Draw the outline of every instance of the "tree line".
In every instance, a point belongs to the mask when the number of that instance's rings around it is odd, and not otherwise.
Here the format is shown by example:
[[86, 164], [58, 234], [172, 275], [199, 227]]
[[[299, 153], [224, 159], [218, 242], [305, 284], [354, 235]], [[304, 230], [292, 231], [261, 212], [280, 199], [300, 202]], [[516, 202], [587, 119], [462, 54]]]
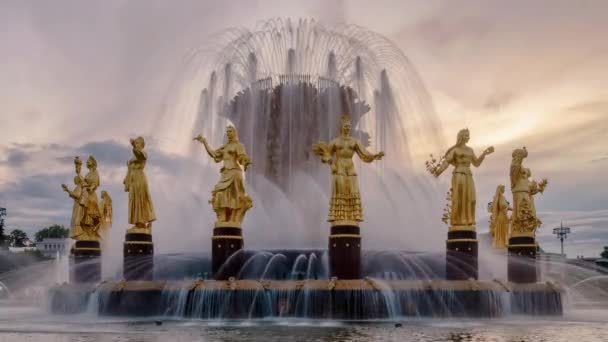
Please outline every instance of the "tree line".
[[[19, 229], [13, 229], [7, 236], [4, 232], [4, 227], [0, 225], [0, 245], [6, 248], [7, 246], [16, 247], [24, 247], [29, 239], [27, 233]], [[40, 230], [34, 234], [34, 238], [35, 242], [40, 242], [46, 238], [69, 238], [69, 229], [68, 229], [61, 225], [54, 224], [48, 227], [44, 228]]]

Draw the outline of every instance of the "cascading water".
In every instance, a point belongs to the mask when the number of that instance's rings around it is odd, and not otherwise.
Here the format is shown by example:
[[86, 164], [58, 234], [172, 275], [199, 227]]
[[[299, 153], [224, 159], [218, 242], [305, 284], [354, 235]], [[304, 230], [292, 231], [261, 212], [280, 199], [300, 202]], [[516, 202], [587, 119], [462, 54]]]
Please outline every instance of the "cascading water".
[[[248, 249], [239, 251], [227, 259], [218, 274], [238, 264], [236, 279], [210, 281], [211, 265], [208, 254], [187, 254], [155, 255], [155, 282], [110, 282], [99, 285], [91, 297], [95, 309], [104, 314], [158, 315], [211, 319], [222, 318], [295, 317], [350, 319], [469, 315], [490, 317], [519, 312], [544, 314], [561, 312], [561, 297], [552, 284], [534, 284], [533, 289], [512, 289], [498, 281], [445, 281], [444, 235], [445, 231], [439, 228], [440, 197], [426, 175], [420, 176], [419, 171], [424, 165], [419, 154], [437, 150], [443, 144], [430, 98], [411, 63], [398, 48], [384, 37], [356, 26], [329, 26], [310, 20], [270, 20], [252, 30], [231, 28], [218, 36], [215, 47], [195, 52], [190, 58], [181, 87], [177, 87], [171, 113], [159, 119], [163, 131], [173, 132], [175, 149], [203, 156], [203, 151], [193, 148], [191, 137], [201, 132], [213, 146], [221, 145], [226, 124], [234, 124], [242, 141], [253, 160], [253, 166], [247, 174], [248, 189], [255, 203], [243, 225]], [[364, 279], [342, 280], [328, 278], [327, 223], [323, 221], [327, 211], [329, 170], [311, 155], [311, 144], [318, 140], [329, 140], [337, 134], [339, 118], [343, 113], [350, 115], [354, 128], [352, 134], [372, 149], [386, 151], [385, 161], [373, 167], [357, 167], [366, 219], [361, 228], [365, 250], [362, 261]], [[197, 157], [194, 162], [183, 167], [181, 178], [194, 180], [186, 185], [170, 184], [170, 190], [158, 185], [163, 193], [198, 193], [185, 197], [186, 205], [172, 202], [170, 206], [186, 211], [205, 204], [200, 193], [211, 190], [214, 171], [207, 167], [201, 176]], [[202, 220], [211, 228], [213, 219], [209, 216], [191, 223], [180, 214], [180, 226], [199, 226]], [[506, 255], [495, 257], [504, 264]], [[421, 152], [413, 146], [425, 146]]]
[[[214, 147], [223, 142], [226, 124], [234, 124], [254, 163], [246, 177], [256, 208], [248, 213], [245, 224], [255, 228], [248, 234], [248, 241], [263, 247], [323, 247], [326, 234], [327, 190], [329, 186], [329, 170], [312, 155], [311, 145], [318, 140], [328, 141], [337, 135], [339, 118], [343, 114], [349, 114], [353, 123], [353, 135], [372, 149], [385, 151], [387, 156], [383, 162], [373, 166], [358, 167], [366, 217], [365, 225], [384, 232], [365, 239], [369, 246], [403, 248], [422, 232], [429, 235], [417, 248], [441, 250], [441, 246], [433, 246], [441, 234], [435, 227], [437, 210], [441, 208], [441, 197], [426, 175], [419, 175], [424, 164], [420, 156], [439, 149], [444, 143], [430, 97], [413, 65], [397, 46], [381, 35], [353, 25], [328, 25], [312, 20], [290, 20], [276, 19], [261, 23], [254, 29], [234, 28], [223, 31], [207, 47], [197, 50], [191, 55], [183, 73], [182, 87], [177, 87], [168, 114], [159, 119], [159, 131], [170, 131], [178, 140], [171, 142], [173, 149], [190, 152], [203, 158], [203, 151], [193, 148], [191, 137], [202, 133]], [[209, 190], [213, 183], [202, 181], [203, 192]], [[185, 177], [201, 177], [187, 169]], [[402, 226], [405, 219], [416, 229]], [[395, 209], [395, 203], [405, 204]], [[413, 148], [425, 145], [424, 150]]]

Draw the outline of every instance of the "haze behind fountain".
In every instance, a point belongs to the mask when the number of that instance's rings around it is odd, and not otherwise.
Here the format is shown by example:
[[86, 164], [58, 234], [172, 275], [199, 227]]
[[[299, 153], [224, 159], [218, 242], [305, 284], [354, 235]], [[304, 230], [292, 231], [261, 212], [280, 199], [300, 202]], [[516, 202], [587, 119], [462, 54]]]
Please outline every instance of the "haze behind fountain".
[[[227, 123], [235, 125], [253, 161], [253, 166], [246, 176], [255, 205], [243, 223], [251, 248], [317, 248], [325, 246], [328, 226], [326, 221], [329, 183], [326, 166], [313, 159], [310, 145], [319, 140], [327, 140], [337, 133], [340, 115], [348, 113], [353, 121], [353, 134], [374, 149], [385, 151], [387, 156], [383, 162], [371, 168], [359, 168], [365, 219], [364, 229], [365, 249], [383, 248], [425, 250], [442, 250], [442, 230], [437, 228], [444, 195], [423, 174], [422, 154], [435, 151], [443, 146], [439, 125], [429, 95], [412, 64], [392, 42], [375, 33], [354, 25], [328, 26], [312, 20], [286, 20], [276, 19], [260, 23], [255, 29], [232, 28], [222, 32], [186, 57], [182, 73], [177, 79], [164, 115], [157, 119], [160, 136], [172, 136], [167, 143], [190, 156], [196, 163], [180, 167], [174, 180], [155, 185], [164, 195], [159, 221], [164, 223], [158, 232], [176, 224], [182, 230], [207, 230], [205, 223], [214, 216], [207, 207], [208, 191], [217, 179], [215, 165], [210, 165], [203, 149], [191, 140], [201, 132], [215, 148], [221, 145]], [[159, 243], [170, 244], [170, 240], [162, 239]], [[170, 250], [183, 250], [177, 245]]]

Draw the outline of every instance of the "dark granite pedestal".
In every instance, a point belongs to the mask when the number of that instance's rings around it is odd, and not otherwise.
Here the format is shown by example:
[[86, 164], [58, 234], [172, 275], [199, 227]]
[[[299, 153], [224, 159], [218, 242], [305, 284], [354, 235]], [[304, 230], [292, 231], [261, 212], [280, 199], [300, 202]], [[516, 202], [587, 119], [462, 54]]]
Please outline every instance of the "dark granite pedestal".
[[242, 233], [242, 229], [238, 227], [223, 226], [214, 228], [212, 240], [212, 270], [215, 280], [226, 280], [232, 277], [236, 277], [242, 266], [243, 262], [243, 255], [239, 252], [243, 250], [244, 244]]
[[478, 244], [477, 235], [474, 230], [450, 230], [448, 233], [448, 238], [446, 242], [446, 280], [455, 280], [478, 279]]
[[360, 227], [353, 225], [335, 225], [331, 227], [331, 234], [329, 237], [329, 243], [328, 247], [329, 255], [330, 277], [335, 277], [339, 279], [361, 279], [361, 244]]
[[70, 252], [70, 283], [90, 283], [99, 282], [101, 279], [101, 250], [99, 241], [76, 241]]
[[538, 247], [534, 237], [528, 236], [519, 236], [509, 238], [508, 253], [508, 281], [515, 283], [534, 283], [538, 281], [536, 260]]
[[147, 232], [131, 232], [127, 231], [125, 238], [124, 247], [123, 276], [125, 280], [152, 280], [154, 272], [154, 247], [151, 233]]

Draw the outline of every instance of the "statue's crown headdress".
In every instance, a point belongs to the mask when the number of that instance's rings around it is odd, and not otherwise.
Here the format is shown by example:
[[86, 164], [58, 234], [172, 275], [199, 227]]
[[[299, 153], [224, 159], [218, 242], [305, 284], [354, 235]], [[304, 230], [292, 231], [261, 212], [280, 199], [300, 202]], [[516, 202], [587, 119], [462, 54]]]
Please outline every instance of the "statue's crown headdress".
[[142, 136], [138, 136], [138, 137], [134, 139], [134, 141], [139, 143], [143, 146], [145, 146], [145, 141], [143, 137]]
[[78, 166], [82, 165], [82, 162], [78, 156], [77, 155], [74, 159], [74, 164]]
[[93, 165], [97, 166], [97, 162], [93, 155], [91, 155], [89, 156], [87, 161], [89, 162], [89, 161], [93, 163]]

